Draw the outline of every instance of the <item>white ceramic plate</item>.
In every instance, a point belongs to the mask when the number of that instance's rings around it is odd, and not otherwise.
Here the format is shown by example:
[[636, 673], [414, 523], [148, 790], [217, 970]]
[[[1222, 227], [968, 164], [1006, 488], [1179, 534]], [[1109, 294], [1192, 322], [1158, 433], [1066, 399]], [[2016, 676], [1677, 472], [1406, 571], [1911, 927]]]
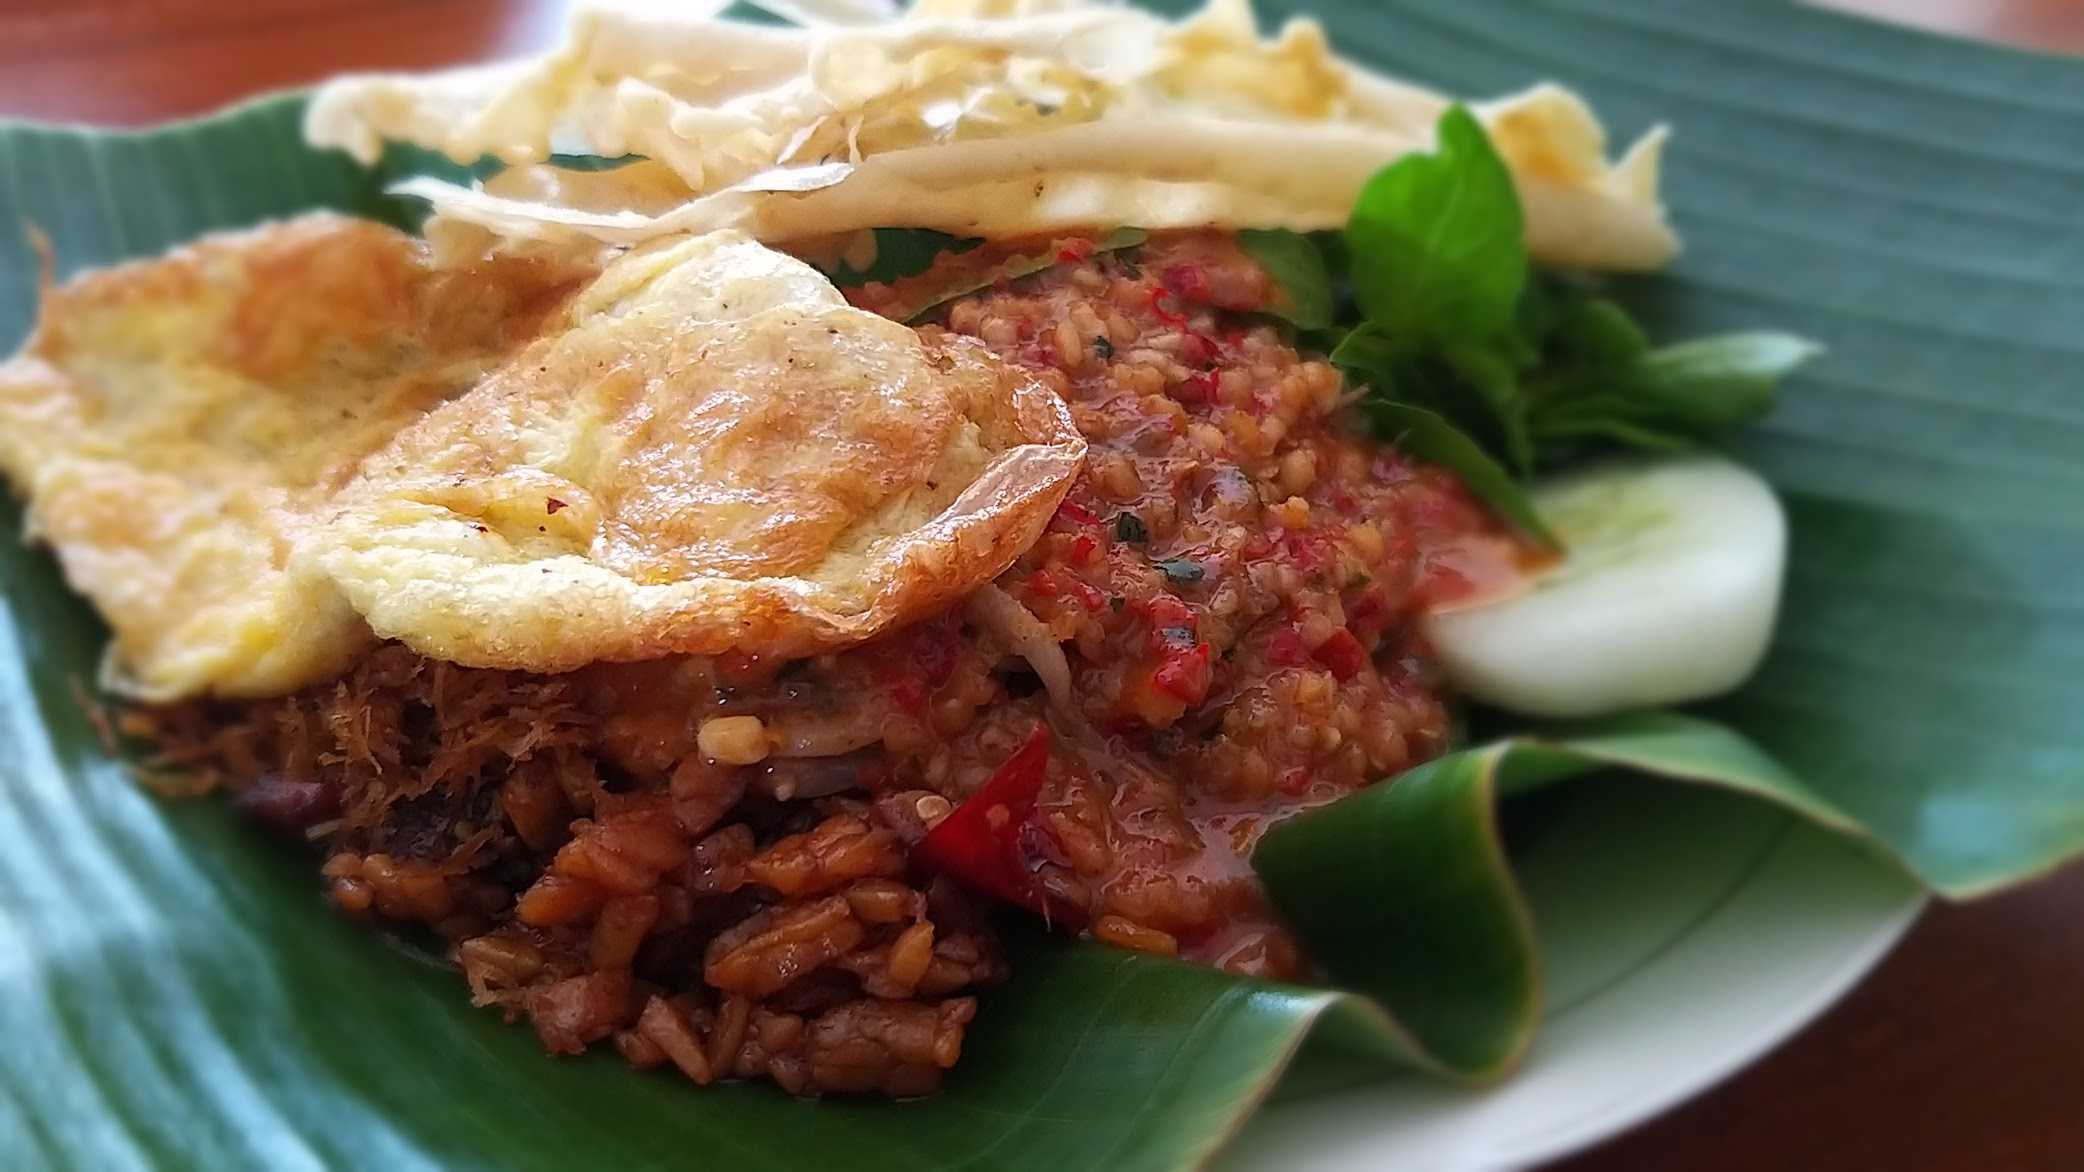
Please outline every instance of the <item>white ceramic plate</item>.
[[1818, 1016], [1881, 959], [1915, 918], [1924, 900], [1916, 885], [1860, 848], [1753, 801], [1685, 787], [1616, 780], [1585, 783], [1544, 802], [1529, 842], [1516, 854], [1544, 944], [1550, 1006], [1526, 1067], [1494, 1089], [1467, 1092], [1415, 1078], [1271, 1105], [1252, 1122], [1218, 1167], [1313, 1172], [1362, 1168], [1422, 1172], [1518, 1168], [1563, 1156], [1625, 1129], [1715, 1084]]

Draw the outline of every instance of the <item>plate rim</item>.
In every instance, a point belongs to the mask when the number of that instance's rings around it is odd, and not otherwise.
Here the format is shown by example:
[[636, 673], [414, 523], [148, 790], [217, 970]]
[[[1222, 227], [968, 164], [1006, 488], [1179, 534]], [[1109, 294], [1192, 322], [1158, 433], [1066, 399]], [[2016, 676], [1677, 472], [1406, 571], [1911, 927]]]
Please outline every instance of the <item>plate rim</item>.
[[[1277, 1131], [1345, 1118], [1381, 1104], [1369, 1100], [1372, 1087], [1338, 1091], [1271, 1106], [1259, 1114], [1262, 1126], [1273, 1123], [1277, 1133], [1234, 1147], [1214, 1165], [1229, 1172], [1292, 1165], [1313, 1170], [1375, 1168], [1394, 1158], [1401, 1172], [1502, 1172], [1533, 1168], [1582, 1153], [1712, 1091], [1812, 1025], [1866, 979], [1895, 948], [1933, 902], [1932, 894], [1884, 858], [1791, 815], [1787, 830], [1768, 851], [1769, 863], [1736, 887], [1736, 896], [1775, 879], [1793, 877], [1822, 864], [1867, 867], [1872, 887], [1858, 898], [1877, 900], [1877, 907], [1861, 913], [1861, 928], [1829, 933], [1844, 946], [1821, 965], [1822, 973], [1781, 1004], [1744, 1020], [1739, 1041], [1717, 1047], [1699, 1064], [1659, 1072], [1666, 1079], [1646, 1094], [1633, 1089], [1605, 1107], [1591, 1110], [1535, 1136], [1504, 1139], [1492, 1150], [1456, 1155], [1451, 1140], [1437, 1137], [1414, 1153], [1389, 1150], [1401, 1128], [1394, 1116], [1375, 1127], [1356, 1126], [1335, 1151], [1312, 1158], [1309, 1149], [1294, 1146]], [[1477, 1091], [1466, 1100], [1465, 1113], [1473, 1114], [1498, 1095], [1510, 1093], [1521, 1075]], [[1428, 1095], [1470, 1094], [1428, 1084], [1412, 1084]], [[1472, 1117], [1459, 1124], [1447, 1119], [1437, 1126], [1454, 1128], [1483, 1122]], [[1854, 914], [1850, 902], [1842, 912], [1818, 911], [1819, 916]], [[1725, 909], [1702, 922], [1711, 925], [1731, 913]], [[1422, 1106], [1427, 1116], [1437, 1115], [1438, 1103]], [[1590, 1006], [1607, 995], [1603, 992], [1577, 1005]], [[1724, 932], [1741, 927], [1742, 919], [1724, 924]], [[1627, 990], [1633, 982], [1623, 979], [1612, 991]], [[1710, 935], [1699, 946], [1712, 947], [1717, 937]], [[1682, 959], [1688, 950], [1680, 947], [1671, 955]], [[1541, 1038], [1554, 1039], [1553, 1031], [1544, 1029]], [[1528, 1065], [1541, 1063], [1539, 1049]]]
[[[1813, 987], [1813, 996], [1795, 1003], [1777, 1020], [1757, 1033], [1750, 1042], [1723, 1053], [1691, 1077], [1674, 1082], [1670, 1091], [1641, 1099], [1610, 1115], [1587, 1123], [1582, 1135], [1565, 1132], [1568, 1137], [1557, 1147], [1536, 1158], [1542, 1163], [1573, 1157], [1707, 1095], [1804, 1032], [1858, 988], [1888, 958], [1933, 902], [1930, 892], [1918, 891], [1892, 916], [1877, 922], [1874, 932], [1847, 956], [1838, 973]], [[1529, 1165], [1516, 1163], [1499, 1166], [1503, 1169], [1525, 1168]]]

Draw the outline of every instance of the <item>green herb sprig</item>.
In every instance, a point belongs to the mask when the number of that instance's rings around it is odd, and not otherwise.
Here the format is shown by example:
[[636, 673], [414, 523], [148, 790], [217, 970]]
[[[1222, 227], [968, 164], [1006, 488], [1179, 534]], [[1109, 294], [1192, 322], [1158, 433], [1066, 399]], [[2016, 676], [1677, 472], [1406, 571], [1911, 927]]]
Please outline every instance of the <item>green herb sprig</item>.
[[[1816, 344], [1782, 333], [1738, 333], [1654, 348], [1632, 314], [1579, 277], [1536, 272], [1526, 251], [1524, 214], [1510, 173], [1473, 114], [1454, 105], [1438, 121], [1436, 151], [1405, 156], [1377, 173], [1362, 190], [1337, 250], [1295, 233], [1252, 233], [1242, 241], [1276, 279], [1278, 313], [1330, 351], [1332, 360], [1365, 389], [1360, 407], [1379, 434], [1457, 473], [1471, 489], [1530, 536], [1556, 544], [1528, 502], [1523, 483], [1538, 472], [1602, 448], [1683, 449], [1749, 422], [1771, 409], [1779, 381], [1821, 350]], [[1325, 307], [1347, 305], [1336, 318]]]

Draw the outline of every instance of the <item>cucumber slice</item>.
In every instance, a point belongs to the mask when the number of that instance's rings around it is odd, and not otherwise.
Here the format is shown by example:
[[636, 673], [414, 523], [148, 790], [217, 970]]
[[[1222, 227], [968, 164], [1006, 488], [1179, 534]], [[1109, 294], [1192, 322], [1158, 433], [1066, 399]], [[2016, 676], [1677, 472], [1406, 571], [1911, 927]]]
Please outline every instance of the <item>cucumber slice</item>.
[[1578, 717], [1698, 699], [1731, 690], [1756, 670], [1770, 639], [1784, 575], [1787, 525], [1780, 504], [1762, 478], [1727, 459], [1697, 456], [1607, 463], [1536, 485], [1531, 503], [1563, 541], [1568, 555], [1519, 595], [1464, 609], [1444, 610], [1426, 618], [1427, 633], [1450, 682], [1471, 698], [1521, 713], [1547, 717]]

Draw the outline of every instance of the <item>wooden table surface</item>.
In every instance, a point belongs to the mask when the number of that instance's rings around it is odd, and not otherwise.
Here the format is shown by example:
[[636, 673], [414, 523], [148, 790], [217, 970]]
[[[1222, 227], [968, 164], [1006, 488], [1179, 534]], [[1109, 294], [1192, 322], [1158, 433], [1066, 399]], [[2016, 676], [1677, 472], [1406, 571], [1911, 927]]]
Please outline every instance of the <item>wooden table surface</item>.
[[[1865, 984], [1814, 1025], [1726, 1085], [1651, 1123], [1556, 1167], [1555, 1172], [1616, 1172], [1620, 1170], [1931, 1169], [2024, 1172], [2084, 1169], [2084, 866], [2022, 890], [1964, 907], [1935, 907]], [[226, 0], [67, 0], [0, 0], [0, 116], [134, 124], [202, 111], [252, 92], [304, 83], [344, 69], [428, 67], [518, 53], [554, 40], [565, 5], [558, 0], [266, 0], [265, 5]], [[1959, 33], [2049, 48], [2084, 50], [2084, 0], [1830, 0], [1834, 4]]]

